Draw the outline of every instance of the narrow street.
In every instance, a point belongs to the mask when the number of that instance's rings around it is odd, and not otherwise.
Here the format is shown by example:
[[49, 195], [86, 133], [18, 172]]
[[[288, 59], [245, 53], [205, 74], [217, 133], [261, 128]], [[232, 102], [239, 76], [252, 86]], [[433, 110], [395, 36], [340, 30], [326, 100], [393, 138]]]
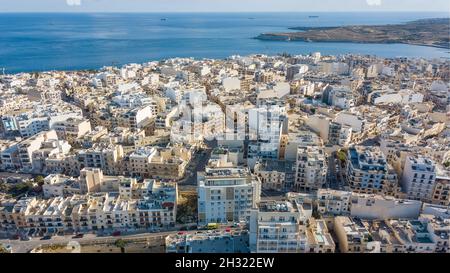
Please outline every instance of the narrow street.
[[344, 190], [345, 183], [342, 175], [342, 171], [339, 160], [338, 160], [336, 151], [335, 153], [334, 151], [328, 158], [328, 171], [327, 186], [332, 189], [337, 190]]

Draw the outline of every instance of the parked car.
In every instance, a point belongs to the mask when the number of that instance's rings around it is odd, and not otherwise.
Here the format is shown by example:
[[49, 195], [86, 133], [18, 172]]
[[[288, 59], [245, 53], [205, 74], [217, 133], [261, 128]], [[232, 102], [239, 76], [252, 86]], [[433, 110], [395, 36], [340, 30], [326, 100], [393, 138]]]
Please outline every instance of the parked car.
[[77, 234], [72, 237], [74, 239], [79, 239], [84, 237], [84, 234]]
[[208, 223], [207, 228], [209, 230], [215, 230], [219, 228], [219, 224], [217, 223]]
[[50, 235], [46, 235], [39, 240], [49, 240], [53, 237]]
[[31, 229], [28, 233], [28, 236], [31, 236], [29, 237], [33, 236], [36, 231], [35, 229]]
[[121, 232], [119, 231], [114, 231], [112, 234], [112, 236], [116, 237], [121, 235]]

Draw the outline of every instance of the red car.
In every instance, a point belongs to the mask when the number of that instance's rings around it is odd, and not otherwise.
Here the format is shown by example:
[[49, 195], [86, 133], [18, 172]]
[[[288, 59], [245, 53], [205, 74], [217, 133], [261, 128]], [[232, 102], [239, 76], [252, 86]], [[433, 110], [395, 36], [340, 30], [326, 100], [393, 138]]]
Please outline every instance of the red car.
[[112, 233], [112, 236], [116, 237], [121, 235], [121, 232], [120, 231], [116, 231]]

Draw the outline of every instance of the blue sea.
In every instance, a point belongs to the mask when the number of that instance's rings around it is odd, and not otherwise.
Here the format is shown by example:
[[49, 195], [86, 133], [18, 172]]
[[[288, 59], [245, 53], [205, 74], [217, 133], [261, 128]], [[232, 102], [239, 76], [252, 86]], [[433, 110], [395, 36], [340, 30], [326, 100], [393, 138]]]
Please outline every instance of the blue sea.
[[[96, 69], [106, 65], [117, 65], [134, 62], [139, 63], [173, 57], [222, 58], [237, 54], [244, 55], [257, 53], [268, 54], [288, 53], [293, 54], [304, 54], [319, 51], [325, 54], [339, 54], [352, 53], [376, 55], [383, 57], [405, 57], [450, 58], [449, 50], [429, 47], [393, 44], [318, 43], [275, 41], [264, 41], [252, 39], [262, 33], [291, 31], [288, 27], [305, 26], [334, 26], [358, 24], [386, 24], [401, 23], [422, 18], [448, 17], [449, 13], [381, 13], [377, 12], [355, 13], [309, 13], [129, 13], [125, 14], [107, 13], [0, 13], [0, 68], [5, 68], [7, 73], [54, 70]], [[314, 19], [309, 16], [319, 16]]]

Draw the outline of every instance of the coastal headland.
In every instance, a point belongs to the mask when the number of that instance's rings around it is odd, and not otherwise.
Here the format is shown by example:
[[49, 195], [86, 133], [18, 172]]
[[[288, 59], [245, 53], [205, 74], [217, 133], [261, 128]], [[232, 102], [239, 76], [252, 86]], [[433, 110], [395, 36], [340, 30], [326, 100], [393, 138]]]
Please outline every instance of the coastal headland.
[[255, 38], [262, 40], [275, 40], [317, 42], [339, 42], [362, 43], [379, 43], [383, 44], [396, 43], [444, 48], [450, 48], [450, 18], [436, 18], [432, 19], [425, 19], [413, 21], [402, 24], [374, 25], [357, 25], [334, 27], [294, 27], [289, 29], [298, 31], [296, 32], [270, 33], [264, 33]]

